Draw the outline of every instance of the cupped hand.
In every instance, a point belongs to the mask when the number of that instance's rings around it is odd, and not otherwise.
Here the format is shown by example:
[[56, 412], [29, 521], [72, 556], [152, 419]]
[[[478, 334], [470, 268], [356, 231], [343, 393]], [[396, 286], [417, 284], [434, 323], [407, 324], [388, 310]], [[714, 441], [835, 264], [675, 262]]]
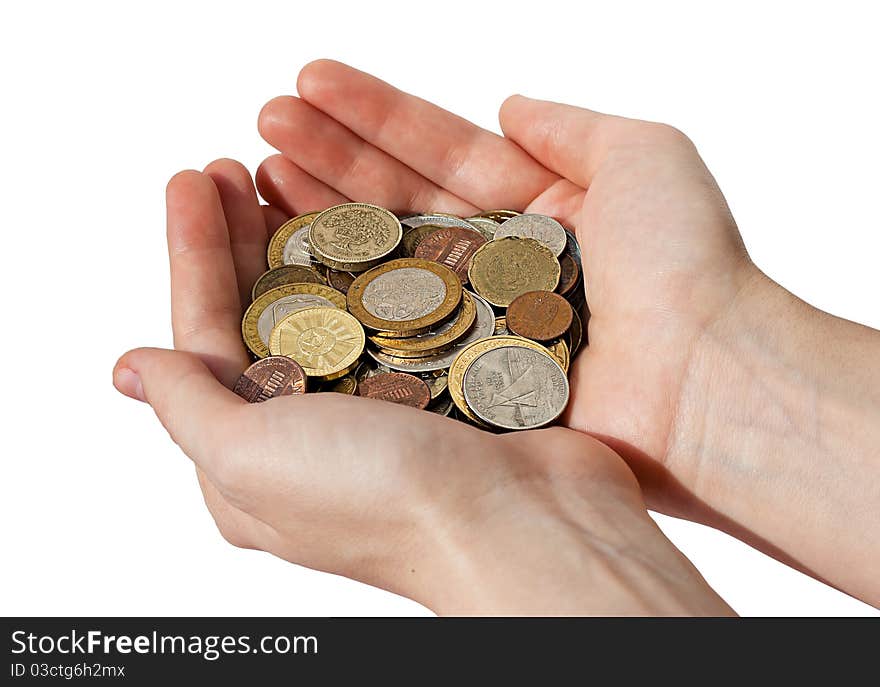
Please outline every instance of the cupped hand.
[[[229, 390], [249, 362], [240, 337], [240, 317], [254, 279], [263, 271], [267, 238], [285, 217], [274, 208], [261, 208], [247, 170], [233, 161], [219, 160], [202, 172], [182, 172], [173, 178], [167, 189], [168, 237], [172, 283], [172, 318], [176, 351], [137, 349], [122, 356], [113, 373], [119, 391], [150, 404], [173, 438], [196, 464], [205, 500], [224, 537], [239, 546], [262, 549], [296, 563], [358, 579], [409, 596], [442, 613], [730, 613], [687, 560], [668, 542], [647, 514], [636, 480], [623, 461], [607, 446], [580, 432], [559, 428], [496, 436], [440, 416], [375, 400], [330, 393], [278, 398], [250, 406]], [[343, 198], [280, 158], [271, 164], [285, 163], [289, 184], [275, 178], [276, 202], [288, 213], [301, 208], [320, 208]], [[397, 207], [387, 194], [399, 186], [378, 177], [372, 200]], [[463, 203], [453, 206], [439, 199], [431, 206], [464, 211]], [[290, 201], [290, 193], [310, 193]]]

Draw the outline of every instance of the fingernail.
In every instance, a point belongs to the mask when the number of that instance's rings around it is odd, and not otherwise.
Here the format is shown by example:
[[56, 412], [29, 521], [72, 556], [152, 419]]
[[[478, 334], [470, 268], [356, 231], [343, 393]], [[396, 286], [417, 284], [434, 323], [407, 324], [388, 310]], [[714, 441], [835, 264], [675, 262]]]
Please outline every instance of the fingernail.
[[115, 374], [114, 382], [116, 387], [120, 392], [129, 397], [144, 402], [146, 402], [142, 384], [139, 376], [133, 370], [126, 368], [118, 368]]

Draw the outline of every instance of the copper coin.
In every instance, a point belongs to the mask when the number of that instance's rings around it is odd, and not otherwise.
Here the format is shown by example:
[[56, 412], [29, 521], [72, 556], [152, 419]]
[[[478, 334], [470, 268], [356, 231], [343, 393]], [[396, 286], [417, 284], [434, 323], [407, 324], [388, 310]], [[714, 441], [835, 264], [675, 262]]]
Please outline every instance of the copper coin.
[[275, 397], [301, 394], [305, 393], [306, 385], [306, 376], [301, 366], [292, 359], [282, 356], [270, 356], [259, 360], [246, 369], [235, 384], [233, 391], [250, 403], [259, 403]]
[[268, 291], [279, 286], [296, 283], [312, 283], [325, 284], [324, 278], [312, 268], [294, 264], [286, 264], [269, 270], [258, 277], [252, 288], [252, 300], [256, 300], [259, 296]]
[[358, 385], [357, 394], [364, 397], [374, 398], [421, 409], [426, 408], [431, 399], [431, 393], [427, 384], [421, 379], [409, 374], [397, 372], [390, 372], [369, 377], [360, 381]]
[[355, 279], [355, 275], [349, 272], [336, 270], [328, 267], [327, 272], [327, 281], [330, 286], [345, 294], [347, 294], [349, 288]]
[[473, 255], [479, 247], [486, 243], [486, 238], [477, 231], [461, 227], [446, 227], [434, 231], [421, 239], [414, 252], [414, 257], [437, 262], [444, 265], [456, 273], [463, 284], [468, 282], [468, 268]]
[[531, 291], [518, 296], [509, 306], [506, 313], [506, 323], [509, 330], [520, 336], [538, 341], [546, 341], [562, 336], [571, 326], [573, 316], [572, 309], [568, 302], [561, 295], [548, 291]]
[[562, 295], [568, 294], [578, 281], [580, 271], [576, 261], [572, 255], [566, 252], [559, 259], [561, 272], [556, 292]]

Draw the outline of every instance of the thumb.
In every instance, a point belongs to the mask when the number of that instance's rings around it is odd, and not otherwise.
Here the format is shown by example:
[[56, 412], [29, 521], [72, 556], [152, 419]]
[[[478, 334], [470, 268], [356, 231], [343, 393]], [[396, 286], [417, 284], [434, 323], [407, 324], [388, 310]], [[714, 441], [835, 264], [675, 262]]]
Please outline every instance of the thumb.
[[500, 110], [499, 119], [504, 136], [515, 142], [544, 166], [584, 188], [590, 185], [592, 177], [620, 129], [635, 121], [564, 104], [528, 98], [519, 94], [506, 99]]
[[149, 403], [173, 440], [190, 456], [209, 456], [215, 453], [207, 444], [218, 442], [218, 428], [231, 425], [225, 420], [245, 402], [220, 383], [198, 356], [190, 353], [154, 348], [143, 348], [130, 351], [120, 358], [113, 370], [114, 387], [125, 395]]

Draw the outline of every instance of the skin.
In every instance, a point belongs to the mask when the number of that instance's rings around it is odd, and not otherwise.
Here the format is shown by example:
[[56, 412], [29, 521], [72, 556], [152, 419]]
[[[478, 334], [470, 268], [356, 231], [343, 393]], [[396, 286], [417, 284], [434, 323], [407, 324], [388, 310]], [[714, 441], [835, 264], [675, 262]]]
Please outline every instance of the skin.
[[[412, 597], [440, 613], [722, 614], [732, 612], [650, 520], [644, 505], [721, 529], [870, 603], [880, 604], [880, 528], [875, 527], [880, 498], [880, 333], [817, 311], [773, 283], [751, 262], [723, 197], [689, 139], [671, 127], [515, 96], [503, 103], [500, 137], [348, 66], [322, 59], [301, 70], [297, 97], [276, 97], [260, 112], [259, 131], [281, 153], [264, 161], [256, 174], [257, 189], [272, 207], [261, 209], [246, 169], [227, 159], [176, 176], [168, 186], [168, 237], [172, 268], [172, 310], [176, 352], [142, 348], [122, 356], [113, 375], [120, 392], [149, 402], [173, 437], [196, 463], [206, 502], [225, 537], [237, 545], [264, 549], [297, 563], [345, 575]], [[228, 390], [248, 362], [238, 333], [242, 303], [263, 265], [266, 239], [284, 218], [351, 199], [398, 209], [439, 210], [466, 216], [484, 208], [502, 207], [551, 215], [576, 230], [584, 253], [590, 343], [571, 371], [572, 399], [561, 427], [496, 437], [444, 418], [376, 401], [326, 394], [248, 405]]]

